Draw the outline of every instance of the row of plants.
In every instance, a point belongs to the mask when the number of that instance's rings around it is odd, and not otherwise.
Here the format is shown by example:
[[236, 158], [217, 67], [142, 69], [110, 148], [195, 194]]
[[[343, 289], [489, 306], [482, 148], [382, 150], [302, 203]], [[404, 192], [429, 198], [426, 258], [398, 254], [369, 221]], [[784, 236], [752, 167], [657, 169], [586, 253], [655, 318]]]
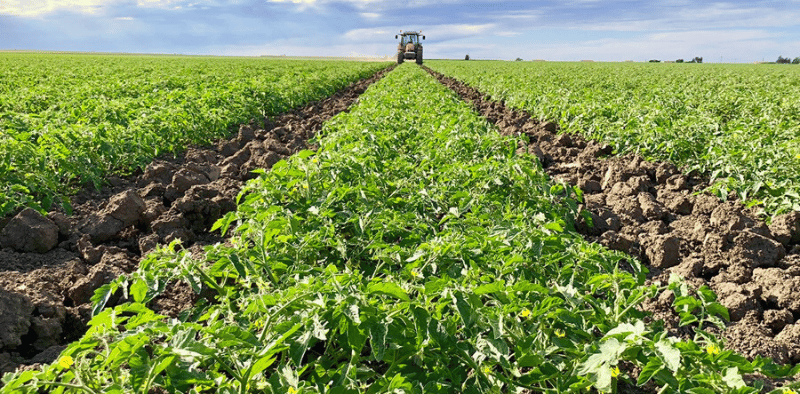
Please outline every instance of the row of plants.
[[800, 69], [766, 65], [706, 65], [688, 68], [677, 65], [652, 66], [648, 64], [628, 63], [473, 62], [429, 61], [428, 65], [437, 71], [458, 79], [511, 106], [528, 111], [533, 117], [558, 122], [563, 132], [576, 133], [612, 144], [619, 154], [635, 152], [651, 159], [672, 161], [688, 172], [708, 174], [713, 185], [711, 191], [726, 200], [730, 191], [750, 204], [762, 206], [769, 216], [800, 209], [800, 86]]
[[[173, 243], [150, 254], [133, 274], [118, 279], [95, 292], [92, 322], [85, 336], [65, 349], [56, 364], [3, 377], [2, 393], [412, 393], [520, 393], [615, 392], [621, 384], [650, 386], [662, 393], [758, 393], [758, 385], [747, 386], [742, 374], [759, 372], [767, 376], [782, 376], [798, 372], [761, 359], [750, 362], [728, 350], [703, 328], [720, 324], [727, 313], [706, 287], [694, 293], [677, 278], [668, 284], [644, 286], [644, 269], [635, 261], [584, 240], [572, 229], [581, 192], [563, 185], [551, 185], [534, 156], [516, 154], [517, 139], [501, 136], [485, 119], [416, 65], [404, 63], [366, 91], [353, 108], [324, 124], [318, 152], [302, 151], [250, 181], [240, 195], [238, 208], [213, 226], [234, 235], [227, 243], [206, 247], [204, 256], [194, 255]], [[684, 324], [695, 327], [696, 337], [689, 341], [668, 337], [661, 323], [650, 321], [636, 306], [668, 287], [677, 295], [675, 304]], [[189, 287], [201, 297], [194, 307], [175, 319], [159, 316], [147, 304], [170, 288]]]
[[0, 217], [23, 205], [47, 211], [54, 204], [69, 210], [68, 196], [79, 186], [101, 184], [110, 173], [125, 174], [145, 165], [160, 154], [181, 152], [189, 144], [206, 144], [228, 135], [234, 127], [251, 119], [263, 119], [327, 96], [356, 80], [366, 77], [385, 67], [387, 63], [335, 62], [204, 57], [5, 53], [0, 55]]

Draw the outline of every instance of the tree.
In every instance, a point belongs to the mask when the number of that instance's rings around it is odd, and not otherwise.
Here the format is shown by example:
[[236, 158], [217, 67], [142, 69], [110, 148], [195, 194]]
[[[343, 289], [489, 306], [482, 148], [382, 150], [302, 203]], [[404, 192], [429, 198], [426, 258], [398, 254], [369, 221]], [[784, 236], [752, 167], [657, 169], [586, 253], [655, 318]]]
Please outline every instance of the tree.
[[796, 57], [792, 62], [792, 64], [800, 64], [800, 57]]
[[466, 55], [464, 60], [470, 60], [470, 58], [468, 54]]
[[522, 61], [523, 59], [518, 57], [518, 58], [515, 59], [515, 61]]
[[776, 63], [781, 64], [787, 64], [791, 63], [791, 61], [788, 57], [786, 58], [781, 57], [783, 56], [779, 56], [779, 57], [776, 62]]
[[660, 60], [654, 59], [649, 60], [650, 63], [660, 63]]
[[676, 63], [684, 63], [684, 59], [678, 59], [677, 58]]

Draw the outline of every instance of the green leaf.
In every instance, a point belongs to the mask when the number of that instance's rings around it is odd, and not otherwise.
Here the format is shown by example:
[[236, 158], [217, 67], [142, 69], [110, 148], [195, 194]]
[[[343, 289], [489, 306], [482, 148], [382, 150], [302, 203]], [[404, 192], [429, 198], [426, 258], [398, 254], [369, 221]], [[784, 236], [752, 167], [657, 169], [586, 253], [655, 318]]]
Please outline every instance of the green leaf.
[[694, 388], [689, 389], [685, 392], [692, 394], [717, 394], [717, 392], [713, 390], [706, 388], [700, 387], [696, 387]]
[[438, 295], [441, 291], [447, 287], [449, 280], [444, 278], [436, 278], [429, 281], [425, 283], [424, 288], [424, 294], [427, 296], [431, 296]]
[[697, 291], [701, 298], [705, 303], [710, 303], [716, 301], [717, 297], [713, 291], [707, 286], [703, 284]]
[[145, 302], [147, 292], [149, 288], [147, 284], [144, 280], [140, 278], [135, 281], [131, 286], [130, 292], [135, 302], [140, 303]]
[[730, 321], [729, 310], [719, 303], [713, 302], [706, 306], [707, 310], [710, 315], [718, 315], [723, 317], [726, 321]]
[[503, 291], [505, 290], [505, 280], [501, 280], [489, 284], [485, 284], [477, 287], [473, 290], [473, 294], [477, 295], [481, 295], [493, 293]]
[[629, 334], [625, 336], [625, 340], [630, 341], [636, 340], [637, 343], [640, 343], [643, 335], [646, 329], [643, 321], [637, 319], [635, 324], [623, 323], [611, 330], [606, 333], [605, 337], [621, 334]]
[[383, 360], [387, 347], [386, 338], [388, 331], [388, 324], [391, 322], [385, 321], [371, 321], [368, 326], [370, 338], [370, 344], [372, 351], [372, 355], [379, 361]]
[[305, 159], [312, 156], [316, 155], [316, 152], [311, 150], [301, 150], [294, 155], [301, 159]]
[[611, 391], [612, 381], [612, 372], [610, 367], [605, 367], [597, 370], [594, 377], [595, 382], [595, 386], [599, 392], [607, 392]]
[[275, 355], [271, 353], [258, 359], [253, 365], [249, 376], [255, 376], [259, 374], [274, 363], [276, 360]]
[[456, 308], [464, 323], [466, 327], [471, 328], [476, 320], [476, 316], [472, 307], [468, 300], [465, 298], [463, 293], [459, 291], [453, 291], [453, 300], [455, 304]]
[[544, 228], [560, 233], [564, 231], [562, 226], [558, 223], [556, 222], [552, 222], [544, 225]]
[[154, 376], [158, 375], [167, 368], [175, 364], [177, 357], [173, 355], [169, 355], [165, 357], [153, 368], [152, 373]]
[[662, 370], [664, 366], [661, 360], [657, 358], [650, 358], [648, 362], [642, 369], [637, 380], [637, 385], [641, 386], [652, 379], [658, 372]]
[[673, 347], [671, 342], [667, 339], [663, 339], [655, 343], [655, 347], [662, 357], [666, 366], [675, 374], [681, 366], [681, 355], [680, 350]]
[[522, 357], [518, 358], [517, 362], [518, 366], [523, 367], [538, 367], [544, 361], [544, 357], [538, 354], [529, 354], [522, 355]]
[[430, 337], [440, 345], [442, 349], [449, 349], [456, 345], [456, 339], [450, 335], [440, 321], [434, 319], [430, 319], [428, 327], [428, 333]]
[[727, 368], [724, 375], [723, 380], [729, 387], [734, 388], [741, 388], [746, 385], [741, 375], [738, 371], [738, 367], [730, 367], [732, 368]]
[[350, 347], [356, 354], [360, 353], [366, 342], [367, 337], [361, 329], [357, 325], [352, 323], [348, 323], [347, 334], [347, 340]]
[[394, 283], [388, 282], [375, 282], [377, 283], [372, 283], [368, 286], [367, 290], [369, 294], [382, 294], [386, 295], [405, 301], [409, 301], [410, 299], [407, 293], [401, 287]]
[[682, 327], [699, 321], [697, 317], [694, 315], [690, 313], [686, 312], [683, 312], [679, 313], [680, 318], [679, 325]]
[[244, 278], [247, 277], [247, 273], [244, 266], [240, 260], [237, 253], [234, 252], [229, 254], [228, 258], [229, 260], [233, 265], [240, 277]]
[[111, 282], [100, 287], [96, 290], [91, 298], [92, 304], [93, 302], [92, 315], [93, 317], [98, 315], [105, 307], [108, 301], [118, 288], [120, 283], [124, 282], [126, 279], [124, 275], [122, 275], [115, 280]]

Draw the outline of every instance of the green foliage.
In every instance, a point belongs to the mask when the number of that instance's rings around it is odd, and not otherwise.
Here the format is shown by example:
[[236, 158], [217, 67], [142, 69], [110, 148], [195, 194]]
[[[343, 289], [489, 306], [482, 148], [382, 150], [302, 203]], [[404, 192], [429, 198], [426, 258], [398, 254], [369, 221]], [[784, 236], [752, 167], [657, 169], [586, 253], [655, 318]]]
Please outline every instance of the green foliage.
[[[577, 194], [567, 187], [552, 187], [534, 157], [516, 154], [517, 140], [501, 136], [466, 104], [415, 65], [405, 64], [371, 87], [350, 112], [338, 115], [325, 125], [318, 152], [303, 151], [250, 181], [240, 195], [239, 209], [217, 222], [218, 229], [236, 229], [229, 243], [206, 247], [204, 257], [177, 250], [177, 244], [162, 247], [142, 261], [137, 271], [96, 292], [96, 313], [85, 336], [62, 352], [61, 363], [5, 377], [2, 393], [64, 392], [279, 393], [516, 393], [610, 392], [637, 367], [643, 371], [636, 383], [652, 382], [667, 392], [755, 393], [742, 385], [741, 373], [757, 371], [773, 376], [794, 372], [761, 359], [753, 364], [730, 352], [704, 352], [703, 343], [669, 339], [660, 324], [646, 324], [638, 304], [665, 288], [644, 285], [644, 270], [634, 261], [621, 264], [625, 256], [586, 242], [573, 229]], [[194, 308], [170, 320], [147, 309], [147, 303], [178, 282], [203, 296]], [[127, 303], [103, 308], [115, 288], [127, 293]], [[701, 299], [698, 320], [711, 321], [713, 299]], [[687, 289], [681, 296], [694, 297]]]
[[0, 217], [23, 205], [46, 211], [55, 203], [69, 209], [67, 197], [79, 185], [100, 185], [109, 173], [128, 173], [149, 163], [156, 155], [181, 152], [188, 144], [206, 144], [226, 136], [239, 124], [277, 114], [327, 96], [353, 81], [370, 75], [387, 64], [375, 63], [275, 60], [244, 58], [30, 54], [2, 53], [0, 57]]
[[800, 69], [763, 65], [714, 65], [694, 66], [663, 64], [656, 68], [642, 63], [528, 63], [432, 61], [427, 64], [433, 69], [460, 80], [513, 107], [525, 109], [534, 117], [558, 122], [563, 132], [579, 134], [613, 144], [618, 154], [638, 153], [650, 159], [673, 161], [686, 172], [709, 174], [712, 185], [711, 191], [725, 200], [732, 191], [751, 205], [762, 205], [768, 215], [774, 215], [800, 209], [800, 93]]

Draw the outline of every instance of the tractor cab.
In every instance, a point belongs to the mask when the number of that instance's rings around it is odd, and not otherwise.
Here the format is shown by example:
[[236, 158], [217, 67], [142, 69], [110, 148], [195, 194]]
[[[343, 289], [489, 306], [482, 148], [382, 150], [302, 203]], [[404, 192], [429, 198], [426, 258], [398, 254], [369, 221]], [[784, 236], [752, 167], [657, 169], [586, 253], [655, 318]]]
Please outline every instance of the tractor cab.
[[397, 60], [398, 65], [406, 60], [414, 59], [417, 64], [422, 64], [422, 55], [423, 47], [420, 41], [425, 39], [425, 35], [421, 35], [421, 31], [419, 32], [409, 31], [405, 32], [401, 31], [400, 34], [395, 36], [396, 39], [400, 38], [400, 41], [398, 45]]
[[409, 43], [415, 45], [420, 44], [420, 40], [418, 35], [414, 35], [410, 34], [408, 35], [404, 35], [402, 36], [400, 44], [404, 47]]

